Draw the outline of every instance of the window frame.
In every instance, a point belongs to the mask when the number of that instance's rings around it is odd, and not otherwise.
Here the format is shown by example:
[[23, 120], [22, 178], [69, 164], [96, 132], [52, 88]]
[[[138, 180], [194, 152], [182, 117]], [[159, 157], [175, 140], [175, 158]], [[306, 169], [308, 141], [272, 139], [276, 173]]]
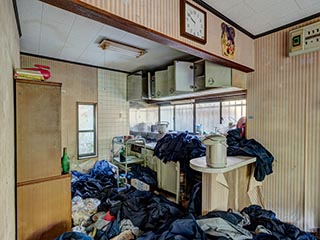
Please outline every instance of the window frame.
[[[244, 95], [235, 96], [221, 97], [212, 98], [202, 99], [194, 99], [196, 100], [192, 103], [189, 104], [193, 104], [193, 132], [189, 132], [192, 134], [196, 134], [196, 127], [197, 119], [196, 114], [197, 104], [200, 103], [210, 103], [214, 102], [219, 103], [219, 110], [220, 114], [219, 118], [220, 120], [220, 124], [222, 124], [223, 119], [222, 112], [223, 102], [230, 101], [247, 100], [247, 98], [246, 94]], [[159, 119], [161, 119], [161, 109], [160, 111], [161, 106], [165, 106], [170, 105], [174, 106], [173, 110], [173, 114], [174, 118], [173, 117], [174, 122], [173, 124], [174, 128], [173, 131], [176, 131], [176, 106], [179, 105], [184, 105], [184, 103], [178, 104], [172, 104], [164, 103], [158, 105], [159, 107]], [[247, 111], [246, 114], [247, 116]]]
[[[97, 130], [97, 102], [77, 102], [77, 144], [77, 159], [79, 160], [97, 157], [98, 155], [98, 150], [97, 141], [98, 137]], [[79, 130], [79, 106], [81, 105], [89, 105], [94, 107], [94, 119], [93, 123], [94, 125], [94, 129], [92, 130]], [[84, 132], [93, 132], [94, 134], [94, 152], [89, 154], [79, 154], [80, 147], [79, 142], [79, 134]]]

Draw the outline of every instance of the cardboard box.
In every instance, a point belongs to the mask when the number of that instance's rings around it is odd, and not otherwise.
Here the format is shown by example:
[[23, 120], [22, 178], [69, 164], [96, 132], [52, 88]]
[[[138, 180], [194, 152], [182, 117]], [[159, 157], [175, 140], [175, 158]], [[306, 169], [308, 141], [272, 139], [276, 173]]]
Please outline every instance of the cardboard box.
[[141, 191], [150, 191], [150, 186], [147, 184], [137, 179], [131, 179], [131, 185], [137, 189]]

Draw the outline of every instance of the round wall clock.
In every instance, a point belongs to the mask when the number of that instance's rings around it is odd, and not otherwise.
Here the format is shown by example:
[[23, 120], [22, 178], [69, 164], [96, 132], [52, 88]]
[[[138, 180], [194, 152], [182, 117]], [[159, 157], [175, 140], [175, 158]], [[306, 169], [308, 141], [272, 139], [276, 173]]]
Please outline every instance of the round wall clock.
[[206, 12], [198, 7], [185, 0], [180, 0], [180, 31], [181, 35], [188, 38], [201, 43], [205, 44], [207, 40], [207, 25]]

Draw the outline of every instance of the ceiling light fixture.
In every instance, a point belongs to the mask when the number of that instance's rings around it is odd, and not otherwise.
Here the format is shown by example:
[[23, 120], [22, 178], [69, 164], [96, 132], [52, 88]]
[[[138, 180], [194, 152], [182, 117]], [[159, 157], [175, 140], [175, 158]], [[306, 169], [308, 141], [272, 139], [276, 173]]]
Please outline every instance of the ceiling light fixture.
[[120, 53], [121, 54], [129, 56], [133, 56], [137, 58], [138, 58], [146, 53], [146, 50], [135, 47], [125, 44], [107, 39], [105, 39], [100, 42], [99, 47], [104, 50], [108, 50]]

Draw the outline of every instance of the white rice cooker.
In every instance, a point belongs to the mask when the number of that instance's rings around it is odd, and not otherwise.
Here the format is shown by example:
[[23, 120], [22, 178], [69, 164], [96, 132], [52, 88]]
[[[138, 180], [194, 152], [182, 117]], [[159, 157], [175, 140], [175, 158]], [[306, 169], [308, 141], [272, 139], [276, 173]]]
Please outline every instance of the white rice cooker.
[[222, 168], [226, 167], [227, 163], [227, 150], [226, 137], [223, 135], [222, 135], [217, 134], [208, 136], [204, 139], [203, 139], [202, 143], [206, 145], [206, 161], [208, 166], [214, 168]]
[[166, 133], [169, 125], [169, 122], [165, 121], [161, 121], [156, 123], [157, 129], [160, 134], [162, 134]]

